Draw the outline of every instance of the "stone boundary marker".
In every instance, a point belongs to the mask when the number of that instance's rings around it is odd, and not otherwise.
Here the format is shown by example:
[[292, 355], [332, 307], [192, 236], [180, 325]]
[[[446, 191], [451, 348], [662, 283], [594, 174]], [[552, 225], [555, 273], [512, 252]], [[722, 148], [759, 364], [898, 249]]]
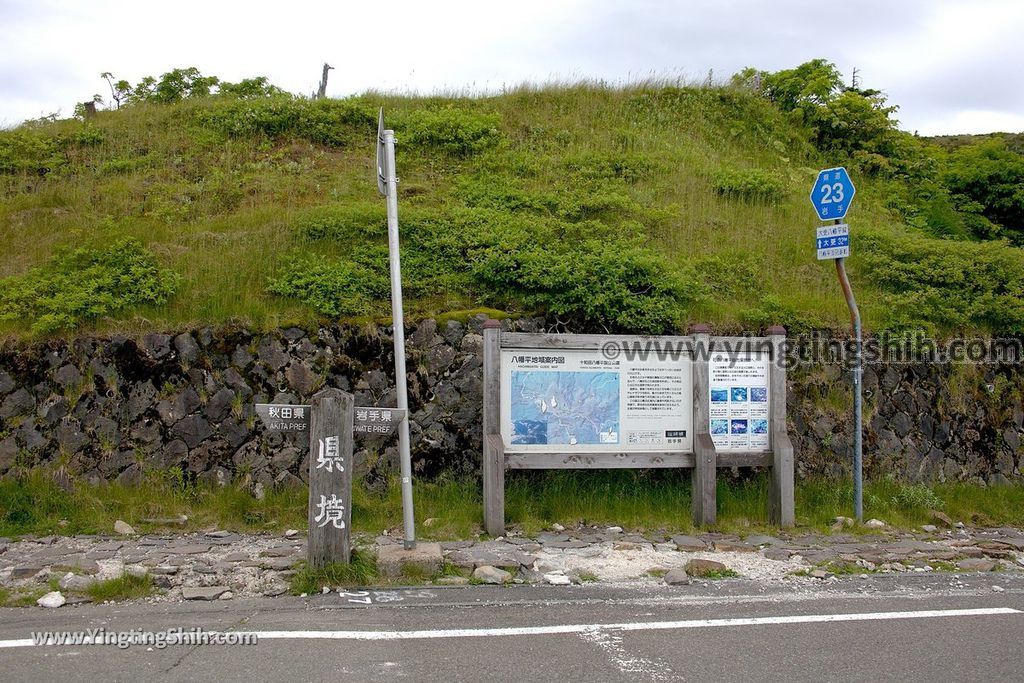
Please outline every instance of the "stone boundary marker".
[[[716, 523], [716, 472], [719, 467], [761, 466], [771, 468], [769, 515], [773, 523], [786, 528], [794, 525], [794, 454], [786, 423], [786, 369], [781, 361], [786, 329], [772, 326], [765, 337], [711, 337], [707, 326], [693, 326], [690, 336], [664, 337], [634, 337], [603, 335], [503, 333], [499, 321], [487, 320], [483, 327], [483, 474], [485, 530], [494, 537], [505, 533], [504, 487], [505, 469], [581, 469], [671, 467], [692, 468], [694, 523], [702, 527]], [[564, 404], [602, 393], [592, 385], [581, 393], [576, 385], [597, 373], [611, 379], [618, 417], [581, 442], [558, 432], [549, 444], [548, 426], [577, 428]], [[557, 386], [563, 372], [567, 386], [539, 396], [537, 387]], [[532, 372], [538, 381], [534, 388], [526, 388]], [[556, 412], [560, 392], [563, 413]], [[627, 348], [641, 353], [620, 353]]]
[[393, 408], [355, 407], [353, 395], [330, 387], [314, 395], [310, 405], [280, 404], [255, 404], [255, 412], [270, 431], [309, 433], [310, 456], [308, 521], [309, 531], [307, 551], [309, 565], [318, 568], [333, 562], [349, 563], [351, 556], [351, 506], [353, 439], [355, 434], [392, 434], [406, 416], [406, 410]]

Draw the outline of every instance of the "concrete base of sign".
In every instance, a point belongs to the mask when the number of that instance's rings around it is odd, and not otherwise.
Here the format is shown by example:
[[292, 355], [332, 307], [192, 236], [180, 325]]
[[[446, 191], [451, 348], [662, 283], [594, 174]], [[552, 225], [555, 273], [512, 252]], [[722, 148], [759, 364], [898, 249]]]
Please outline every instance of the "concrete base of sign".
[[440, 543], [418, 542], [416, 547], [412, 549], [406, 549], [400, 545], [379, 547], [377, 559], [378, 570], [382, 576], [390, 578], [398, 578], [411, 572], [428, 576], [438, 573], [442, 569], [443, 557]]

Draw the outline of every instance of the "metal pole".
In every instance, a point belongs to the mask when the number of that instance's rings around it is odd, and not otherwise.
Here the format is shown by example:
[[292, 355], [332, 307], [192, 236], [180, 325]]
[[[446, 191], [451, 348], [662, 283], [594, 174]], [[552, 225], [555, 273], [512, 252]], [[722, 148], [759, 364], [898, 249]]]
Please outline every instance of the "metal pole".
[[837, 258], [835, 261], [838, 278], [850, 310], [855, 340], [853, 378], [854, 408], [854, 459], [853, 466], [854, 488], [854, 507], [855, 517], [858, 522], [863, 522], [862, 461], [862, 398], [861, 393], [862, 365], [862, 342], [861, 321], [859, 311], [845, 268], [845, 258]]
[[404, 317], [402, 297], [397, 208], [397, 182], [395, 162], [395, 139], [393, 130], [384, 130], [384, 141], [387, 164], [387, 193], [386, 197], [388, 226], [394, 349], [397, 398], [397, 407], [406, 412], [399, 426], [399, 448], [404, 527], [404, 549], [416, 548], [412, 489], [408, 401], [405, 356]]

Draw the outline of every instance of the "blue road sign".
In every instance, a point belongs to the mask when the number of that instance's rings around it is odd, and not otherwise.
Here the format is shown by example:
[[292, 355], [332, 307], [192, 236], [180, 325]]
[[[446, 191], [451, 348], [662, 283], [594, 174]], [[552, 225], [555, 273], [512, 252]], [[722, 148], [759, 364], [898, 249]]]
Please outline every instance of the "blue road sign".
[[850, 253], [849, 238], [849, 226], [844, 224], [820, 226], [817, 230], [817, 260], [824, 260], [848, 257]]
[[856, 190], [844, 166], [820, 171], [810, 194], [810, 199], [820, 219], [824, 221], [841, 219], [845, 217], [855, 195]]

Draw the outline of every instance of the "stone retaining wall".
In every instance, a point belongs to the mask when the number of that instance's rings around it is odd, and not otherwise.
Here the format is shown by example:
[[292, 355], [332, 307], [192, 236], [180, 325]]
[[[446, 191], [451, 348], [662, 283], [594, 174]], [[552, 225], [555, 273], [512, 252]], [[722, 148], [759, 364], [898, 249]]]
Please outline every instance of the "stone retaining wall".
[[[69, 473], [93, 479], [139, 480], [147, 472], [170, 472], [213, 482], [240, 480], [255, 488], [293, 485], [305, 476], [307, 449], [302, 436], [265, 433], [252, 413], [255, 402], [304, 402], [325, 384], [355, 393], [357, 405], [394, 405], [391, 339], [387, 329], [330, 326], [311, 331], [290, 328], [266, 335], [233, 328], [205, 328], [176, 335], [150, 334], [139, 340], [124, 337], [86, 338], [32, 345], [7, 344], [0, 352], [0, 475], [37, 464], [64, 467]], [[1024, 374], [1015, 365], [968, 368], [918, 364], [870, 366], [865, 373], [865, 458], [869, 477], [889, 474], [910, 481], [976, 480], [994, 485], [1020, 477], [1022, 423], [1021, 384]], [[425, 320], [408, 331], [408, 361], [414, 470], [420, 477], [480, 470], [482, 315], [466, 323]], [[849, 376], [838, 365], [791, 370], [788, 415], [796, 448], [798, 476], [848, 472], [850, 459]], [[372, 486], [397, 470], [397, 449], [389, 438], [371, 437], [356, 442], [356, 474]], [[545, 331], [542, 319], [524, 319], [504, 324], [519, 331]]]

